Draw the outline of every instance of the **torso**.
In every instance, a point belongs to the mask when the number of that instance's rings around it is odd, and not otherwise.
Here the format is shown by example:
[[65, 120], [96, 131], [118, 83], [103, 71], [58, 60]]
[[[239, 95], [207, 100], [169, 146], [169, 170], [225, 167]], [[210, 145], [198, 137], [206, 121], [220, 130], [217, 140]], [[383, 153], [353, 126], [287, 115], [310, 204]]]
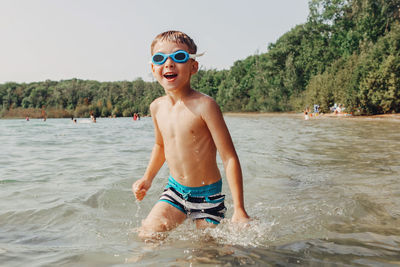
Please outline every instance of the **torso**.
[[186, 186], [195, 187], [211, 184], [217, 181], [221, 178], [216, 161], [216, 148], [213, 139], [207, 126], [201, 115], [203, 101], [209, 101], [209, 97], [197, 92], [193, 92], [189, 98], [179, 101], [174, 104], [165, 96], [157, 99], [157, 108], [154, 115], [163, 139], [165, 156], [172, 176], [180, 183]]

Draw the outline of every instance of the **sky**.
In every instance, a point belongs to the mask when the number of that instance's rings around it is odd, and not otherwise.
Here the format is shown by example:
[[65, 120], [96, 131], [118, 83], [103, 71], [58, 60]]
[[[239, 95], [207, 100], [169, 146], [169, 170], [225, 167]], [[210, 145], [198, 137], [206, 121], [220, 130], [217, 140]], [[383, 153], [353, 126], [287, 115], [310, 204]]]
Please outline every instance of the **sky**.
[[20, 83], [50, 80], [60, 81], [75, 78], [87, 80], [110, 81], [130, 81], [140, 78], [146, 81], [153, 81], [150, 66], [150, 44], [156, 35], [167, 30], [179, 30], [188, 34], [197, 43], [198, 51], [207, 53], [198, 59], [201, 69], [229, 69], [235, 61], [244, 59], [251, 55], [267, 52], [268, 44], [276, 42], [278, 38], [297, 25], [306, 22], [308, 14], [308, 0], [191, 0], [22, 0], [0, 0], [0, 83], [12, 81]]

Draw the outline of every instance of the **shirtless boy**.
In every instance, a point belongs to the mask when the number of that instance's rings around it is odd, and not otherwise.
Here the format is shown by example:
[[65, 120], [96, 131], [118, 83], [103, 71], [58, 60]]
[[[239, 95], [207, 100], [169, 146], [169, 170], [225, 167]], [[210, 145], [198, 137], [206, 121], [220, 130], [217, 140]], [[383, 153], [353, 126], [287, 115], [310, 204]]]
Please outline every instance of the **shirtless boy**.
[[245, 210], [244, 204], [242, 174], [240, 164], [230, 135], [219, 107], [215, 101], [210, 97], [194, 90], [190, 85], [190, 79], [198, 70], [198, 63], [195, 59], [197, 48], [192, 39], [184, 33], [177, 31], [167, 31], [156, 36], [151, 45], [152, 62], [151, 67], [153, 75], [165, 90], [165, 95], [157, 99], [149, 106], [155, 130], [155, 142], [147, 168], [142, 178], [136, 181], [132, 186], [132, 190], [136, 198], [141, 201], [149, 189], [156, 174], [166, 161], [170, 171], [168, 183], [162, 195], [143, 222], [138, 235], [143, 238], [152, 238], [154, 234], [171, 230], [180, 224], [187, 218], [195, 220], [197, 228], [215, 227], [224, 216], [226, 209], [224, 205], [225, 196], [221, 194], [222, 181], [216, 160], [216, 152], [218, 151], [223, 162], [234, 205], [233, 222], [246, 222], [250, 219]]

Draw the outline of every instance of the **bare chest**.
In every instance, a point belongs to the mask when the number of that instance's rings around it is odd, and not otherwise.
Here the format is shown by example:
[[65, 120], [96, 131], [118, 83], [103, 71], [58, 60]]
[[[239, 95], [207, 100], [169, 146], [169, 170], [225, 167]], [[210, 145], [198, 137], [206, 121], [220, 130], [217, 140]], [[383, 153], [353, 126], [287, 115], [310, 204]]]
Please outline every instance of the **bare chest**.
[[159, 129], [164, 139], [164, 142], [168, 142], [170, 140], [178, 139], [182, 141], [187, 140], [191, 140], [199, 136], [204, 136], [208, 131], [205, 123], [200, 115], [194, 112], [187, 108], [183, 107], [181, 108], [160, 110], [157, 114], [157, 121]]

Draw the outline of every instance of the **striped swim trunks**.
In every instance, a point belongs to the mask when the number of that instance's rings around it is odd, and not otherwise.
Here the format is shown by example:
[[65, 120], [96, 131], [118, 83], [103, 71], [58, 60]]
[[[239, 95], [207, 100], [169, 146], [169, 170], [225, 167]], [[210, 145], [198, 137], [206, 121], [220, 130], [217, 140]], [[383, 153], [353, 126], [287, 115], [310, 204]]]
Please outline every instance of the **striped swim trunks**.
[[220, 180], [216, 183], [199, 187], [188, 187], [180, 184], [171, 176], [169, 176], [167, 185], [159, 200], [159, 201], [163, 201], [175, 207], [187, 215], [187, 217], [193, 220], [204, 219], [209, 223], [218, 224], [224, 217], [226, 210], [224, 203], [225, 195], [221, 194], [222, 186], [222, 180]]

